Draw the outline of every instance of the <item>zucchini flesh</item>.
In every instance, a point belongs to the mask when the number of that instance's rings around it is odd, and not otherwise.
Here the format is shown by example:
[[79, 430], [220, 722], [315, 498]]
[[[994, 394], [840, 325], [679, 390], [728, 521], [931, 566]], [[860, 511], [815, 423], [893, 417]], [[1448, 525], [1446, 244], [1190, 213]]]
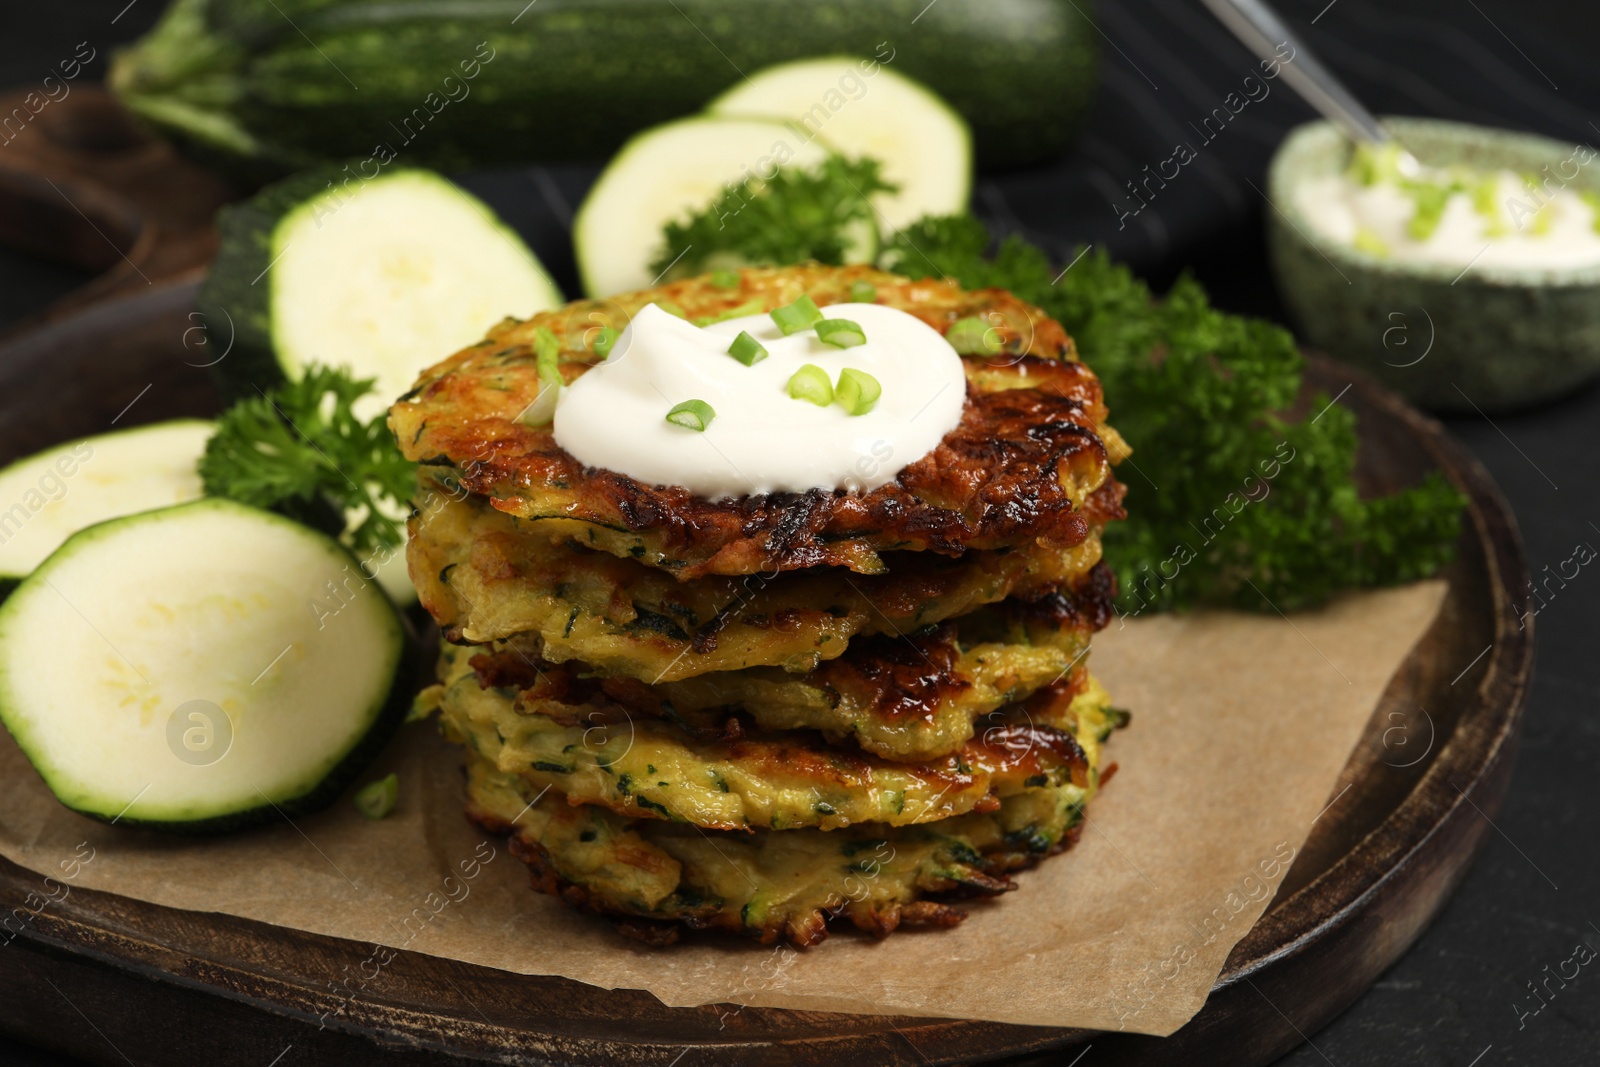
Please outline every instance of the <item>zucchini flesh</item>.
[[[721, 197], [728, 186], [770, 175], [780, 166], [813, 166], [827, 156], [828, 149], [818, 140], [803, 140], [782, 122], [756, 119], [695, 118], [667, 124], [636, 136], [605, 168], [575, 217], [573, 232], [577, 262], [586, 293], [597, 298], [651, 286], [656, 281], [648, 266], [660, 250], [662, 229], [668, 221], [704, 208]], [[723, 265], [708, 262], [708, 269]]]
[[[563, 304], [563, 297], [533, 253], [485, 204], [432, 171], [396, 168], [365, 179], [349, 166], [311, 171], [267, 187], [250, 200], [224, 210], [219, 219], [222, 245], [198, 300], [206, 325], [217, 332], [231, 330], [234, 346], [214, 370], [225, 397], [252, 397], [287, 379], [298, 379], [313, 362], [347, 368], [356, 378], [375, 378], [375, 390], [353, 403], [354, 414], [365, 420], [380, 414], [412, 386], [421, 371], [475, 341], [506, 316], [525, 317]], [[379, 583], [401, 604], [416, 600], [401, 552], [380, 568]]]
[[530, 5], [526, 0], [176, 0], [152, 32], [114, 57], [109, 83], [129, 107], [194, 150], [254, 179], [333, 160], [392, 156], [456, 170], [518, 161], [604, 159], [636, 131], [699, 111], [748, 72], [812, 55], [867, 55], [931, 87], [972, 124], [979, 159], [985, 167], [1021, 165], [1059, 156], [1083, 123], [1097, 82], [1098, 37], [1089, 0], [832, 0], [546, 0]]
[[204, 495], [196, 465], [215, 426], [210, 421], [185, 419], [132, 428], [60, 445], [15, 462], [0, 471], [0, 583], [13, 583], [30, 573], [76, 531], [108, 519], [197, 499]]
[[353, 179], [344, 167], [300, 176], [264, 190], [245, 205], [226, 210], [220, 221], [222, 244], [199, 302], [209, 326], [232, 321], [236, 332], [235, 352], [215, 366], [230, 395], [251, 395], [286, 378], [298, 379], [310, 363], [347, 367], [355, 376], [376, 378], [376, 390], [356, 403], [356, 415], [370, 419], [411, 387], [420, 371], [479, 338], [506, 315], [524, 317], [562, 304], [562, 296], [527, 246], [481, 202], [436, 173], [414, 169], [389, 171], [369, 180]]
[[891, 229], [898, 229], [922, 217], [965, 213], [971, 186], [971, 136], [963, 119], [929, 89], [871, 60], [837, 56], [784, 64], [756, 73], [711, 103], [707, 112], [717, 116], [782, 118], [803, 137], [819, 136], [848, 157], [870, 157], [880, 162], [884, 179], [900, 187], [898, 192], [873, 197], [882, 221]]
[[336, 541], [288, 519], [226, 500], [211, 498], [102, 523], [73, 535], [0, 606], [0, 718], [58, 799], [68, 807], [95, 818], [183, 831], [226, 829], [312, 809], [332, 799], [379, 747], [405, 713], [404, 689], [397, 681], [406, 641], [396, 610]]

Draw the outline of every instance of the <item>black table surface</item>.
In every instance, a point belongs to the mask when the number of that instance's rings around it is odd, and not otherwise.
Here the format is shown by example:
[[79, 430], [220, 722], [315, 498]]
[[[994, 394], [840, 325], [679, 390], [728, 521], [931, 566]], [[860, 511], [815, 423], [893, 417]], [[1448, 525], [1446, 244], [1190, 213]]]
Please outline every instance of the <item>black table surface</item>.
[[[1279, 1062], [1290, 1067], [1406, 1064], [1421, 1067], [1600, 1064], [1600, 968], [1586, 966], [1536, 1013], [1529, 984], [1544, 980], [1582, 942], [1600, 948], [1600, 704], [1595, 607], [1600, 578], [1584, 570], [1538, 613], [1538, 666], [1512, 789], [1484, 852], [1453, 899], [1405, 957], [1349, 1010]], [[1195, 0], [1103, 0], [1097, 5], [1105, 47], [1104, 79], [1089, 130], [1069, 156], [1050, 167], [979, 176], [972, 209], [1000, 231], [1020, 232], [1060, 257], [1085, 240], [1104, 245], [1160, 288], [1189, 269], [1226, 309], [1284, 321], [1263, 253], [1264, 171], [1271, 153], [1289, 128], [1313, 116], [1281, 81], [1244, 111], [1129, 226], [1118, 227], [1125, 184], [1159, 161], [1253, 69], [1253, 61]], [[1424, 115], [1540, 132], [1567, 141], [1600, 144], [1600, 7], [1548, 0], [1279, 0], [1280, 10], [1322, 59], [1380, 113]], [[1568, 558], [1579, 543], [1600, 543], [1600, 386], [1545, 407], [1504, 417], [1452, 417], [1446, 422], [1495, 476], [1516, 512], [1535, 574]], [[8, 3], [0, 30], [0, 87], [34, 83], [85, 40], [104, 55], [154, 22], [162, 0], [34, 0]], [[590, 166], [509, 168], [462, 178], [520, 230], [570, 294], [578, 290], [566, 225], [596, 171]], [[88, 280], [77, 272], [0, 251], [0, 330]], [[0, 1038], [0, 1067], [63, 1063], [59, 1056]], [[109, 1044], [98, 1063], [123, 1062]]]

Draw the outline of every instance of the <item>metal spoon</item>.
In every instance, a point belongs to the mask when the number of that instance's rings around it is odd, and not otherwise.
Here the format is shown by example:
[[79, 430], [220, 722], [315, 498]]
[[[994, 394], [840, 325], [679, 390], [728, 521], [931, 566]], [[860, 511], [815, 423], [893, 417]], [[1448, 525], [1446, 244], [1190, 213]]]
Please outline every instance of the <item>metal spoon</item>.
[[[1328, 69], [1315, 56], [1263, 0], [1202, 0], [1206, 7], [1260, 59], [1279, 61], [1283, 79], [1318, 111], [1355, 141], [1378, 145], [1394, 145], [1398, 150], [1397, 167], [1408, 178], [1421, 174], [1421, 165]], [[1293, 61], [1282, 62], [1276, 50], [1286, 43], [1293, 49]]]

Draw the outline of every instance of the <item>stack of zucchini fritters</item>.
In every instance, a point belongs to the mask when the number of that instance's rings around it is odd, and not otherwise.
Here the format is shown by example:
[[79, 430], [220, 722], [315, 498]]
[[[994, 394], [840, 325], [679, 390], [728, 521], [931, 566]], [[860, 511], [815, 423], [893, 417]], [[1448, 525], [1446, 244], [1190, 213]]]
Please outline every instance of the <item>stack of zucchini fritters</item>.
[[[429, 691], [447, 734], [468, 748], [468, 813], [482, 825], [507, 832], [540, 889], [618, 919], [629, 934], [671, 941], [682, 927], [726, 929], [806, 946], [822, 939], [836, 914], [881, 936], [904, 924], [952, 925], [965, 916], [950, 900], [1012, 889], [1009, 874], [1069, 845], [1099, 780], [1101, 744], [1122, 718], [1084, 667], [1090, 636], [1110, 619], [1113, 580], [1100, 559], [1100, 528], [1124, 513], [1111, 466], [1128, 451], [1105, 420], [1099, 385], [1059, 325], [1002, 291], [973, 292], [870, 270], [810, 266], [704, 277], [502, 323], [486, 340], [433, 367], [391, 411], [391, 425], [422, 481], [408, 552], [411, 576], [445, 637], [439, 685]], [[860, 298], [866, 284], [877, 302], [911, 312], [941, 331], [977, 316], [1001, 350], [964, 358], [969, 390], [960, 426], [878, 490], [774, 494], [716, 501], [581, 465], [555, 443], [550, 429], [516, 421], [538, 394], [535, 346], [557, 341], [567, 382], [595, 366], [596, 327], [654, 301], [692, 320], [768, 311], [808, 294], [821, 306]]]

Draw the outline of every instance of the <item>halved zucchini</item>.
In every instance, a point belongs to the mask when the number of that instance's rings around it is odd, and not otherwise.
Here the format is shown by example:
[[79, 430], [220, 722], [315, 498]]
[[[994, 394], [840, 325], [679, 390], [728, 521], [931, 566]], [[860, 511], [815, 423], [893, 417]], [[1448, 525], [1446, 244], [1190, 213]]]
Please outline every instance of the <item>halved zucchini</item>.
[[883, 179], [899, 186], [899, 192], [873, 197], [884, 224], [895, 230], [925, 215], [965, 213], [971, 189], [972, 161], [971, 135], [965, 120], [929, 88], [880, 64], [846, 55], [786, 62], [755, 73], [714, 100], [706, 110], [714, 116], [780, 119], [789, 123], [801, 138], [819, 137], [848, 157], [871, 157], [881, 162]]
[[311, 810], [334, 799], [384, 743], [406, 713], [405, 630], [390, 600], [362, 576], [355, 559], [333, 539], [280, 516], [222, 499], [211, 498], [101, 523], [73, 535], [0, 606], [0, 717], [47, 785], [65, 806], [100, 820], [186, 832], [225, 830]]
[[239, 397], [301, 375], [310, 363], [346, 367], [358, 378], [377, 378], [376, 392], [357, 403], [357, 415], [369, 419], [411, 388], [419, 372], [478, 339], [505, 316], [525, 317], [563, 304], [563, 297], [531, 250], [485, 204], [433, 171], [397, 168], [366, 180], [348, 168], [312, 171], [272, 185], [247, 202], [224, 210], [219, 218], [222, 246], [198, 301], [212, 339], [235, 335], [234, 349], [215, 366], [227, 393]]
[[0, 471], [0, 594], [10, 590], [78, 530], [112, 518], [198, 499], [204, 494], [196, 465], [216, 425], [206, 420], [182, 419], [118, 431], [62, 444], [16, 461]]
[[822, 141], [802, 139], [782, 121], [755, 119], [691, 118], [659, 126], [633, 137], [605, 168], [576, 215], [573, 232], [577, 262], [586, 293], [596, 298], [651, 286], [655, 281], [648, 265], [660, 251], [663, 225], [677, 218], [704, 209], [728, 188], [751, 178], [757, 183], [783, 166], [815, 166], [830, 150]]

